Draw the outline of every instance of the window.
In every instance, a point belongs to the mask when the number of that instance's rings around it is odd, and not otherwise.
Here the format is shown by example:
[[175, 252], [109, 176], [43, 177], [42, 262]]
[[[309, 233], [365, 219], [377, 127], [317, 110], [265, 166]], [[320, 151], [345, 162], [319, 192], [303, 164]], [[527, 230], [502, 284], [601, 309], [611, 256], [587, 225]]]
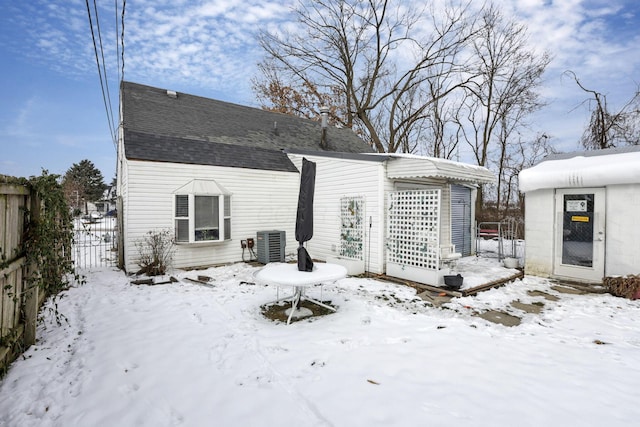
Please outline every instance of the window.
[[176, 242], [189, 242], [189, 195], [175, 195], [175, 214]]
[[176, 242], [187, 243], [230, 240], [231, 236], [231, 197], [226, 195], [175, 194], [175, 234]]

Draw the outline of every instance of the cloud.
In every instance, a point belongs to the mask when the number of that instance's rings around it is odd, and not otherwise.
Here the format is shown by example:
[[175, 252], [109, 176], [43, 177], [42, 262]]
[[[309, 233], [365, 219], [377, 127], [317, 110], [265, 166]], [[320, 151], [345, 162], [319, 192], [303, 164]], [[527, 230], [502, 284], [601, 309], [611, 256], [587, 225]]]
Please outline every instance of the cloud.
[[[140, 0], [127, 3], [125, 17], [125, 79], [250, 105], [254, 102], [250, 89], [250, 79], [256, 71], [255, 64], [263, 56], [255, 38], [260, 29], [291, 28], [291, 9], [296, 0], [249, 0], [242, 2], [234, 0]], [[554, 113], [541, 126], [549, 126], [560, 111], [569, 114], [587, 95], [562, 74], [567, 70], [573, 70], [587, 87], [607, 93], [612, 106], [621, 103], [634, 87], [640, 66], [640, 35], [637, 30], [639, 7], [634, 0], [510, 0], [499, 2], [501, 10], [527, 25], [532, 45], [540, 51], [549, 50], [554, 58], [547, 71], [542, 92], [551, 103], [547, 110]], [[95, 79], [97, 75], [95, 57], [85, 2], [81, 0], [33, 0], [29, 2], [10, 3], [2, 23], [15, 29], [16, 40], [6, 41], [13, 50], [66, 76]], [[115, 28], [114, 2], [98, 1], [99, 13], [105, 59], [108, 63], [108, 73], [113, 85], [118, 74], [117, 44], [120, 28]], [[587, 111], [572, 111], [573, 121], [582, 122]], [[559, 124], [549, 133], [564, 134], [569, 132]], [[416, 0], [416, 7], [423, 6], [424, 2]]]
[[14, 139], [19, 139], [24, 143], [32, 146], [36, 146], [40, 145], [35, 140], [36, 136], [37, 136], [33, 129], [34, 119], [41, 113], [40, 102], [37, 97], [31, 97], [25, 101], [22, 105], [15, 108], [13, 117], [9, 118], [8, 122], [2, 132], [7, 136]]
[[155, 80], [164, 76], [168, 83], [177, 83], [229, 88], [240, 87], [248, 77], [246, 71], [253, 68], [260, 54], [256, 41], [257, 30], [274, 24], [290, 12], [286, 3], [265, 1], [260, 2], [210, 1], [196, 4], [185, 4], [177, 8], [169, 7], [133, 6], [125, 19], [125, 50], [126, 72], [134, 79], [150, 76]]

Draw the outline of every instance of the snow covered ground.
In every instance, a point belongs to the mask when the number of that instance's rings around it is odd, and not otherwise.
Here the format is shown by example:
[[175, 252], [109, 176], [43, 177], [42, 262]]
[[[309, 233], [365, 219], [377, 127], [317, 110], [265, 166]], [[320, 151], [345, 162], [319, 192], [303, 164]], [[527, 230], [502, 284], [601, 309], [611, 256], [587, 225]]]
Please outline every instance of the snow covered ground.
[[[611, 426], [636, 425], [640, 416], [637, 393], [640, 375], [640, 303], [605, 295], [559, 295], [546, 280], [529, 277], [473, 297], [455, 298], [442, 308], [435, 308], [416, 298], [413, 288], [361, 278], [347, 278], [308, 292], [339, 307], [336, 313], [287, 325], [263, 318], [259, 306], [276, 298], [277, 288], [252, 283], [253, 266], [238, 264], [195, 272], [175, 272], [180, 282], [157, 286], [133, 285], [122, 272], [108, 268], [87, 271], [87, 284], [67, 290], [56, 303], [69, 322], [59, 328], [46, 308], [39, 329], [39, 340], [13, 365], [0, 384], [0, 426], [350, 426]], [[541, 314], [521, 313], [522, 323], [514, 328], [488, 322], [474, 315], [488, 309], [504, 309], [517, 298], [522, 302], [544, 304]], [[213, 277], [212, 286], [204, 286], [184, 280], [202, 275]], [[540, 290], [560, 298], [554, 302], [526, 291]], [[488, 260], [486, 266], [476, 270], [488, 272], [497, 266], [497, 260]]]

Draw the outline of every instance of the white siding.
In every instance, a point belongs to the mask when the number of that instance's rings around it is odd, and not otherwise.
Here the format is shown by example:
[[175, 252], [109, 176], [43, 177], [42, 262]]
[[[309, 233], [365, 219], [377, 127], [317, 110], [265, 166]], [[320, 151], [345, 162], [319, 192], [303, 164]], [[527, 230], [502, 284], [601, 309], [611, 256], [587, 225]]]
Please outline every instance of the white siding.
[[[606, 188], [605, 276], [636, 274], [640, 273], [640, 227], [637, 222], [637, 213], [640, 209], [640, 191], [637, 185], [627, 184], [610, 186]], [[525, 200], [525, 229], [526, 249], [525, 272], [529, 274], [547, 277], [553, 276], [554, 246], [555, 237], [554, 222], [560, 220], [556, 217], [554, 199], [555, 189], [544, 189], [527, 192]]]
[[[314, 198], [314, 236], [306, 245], [308, 251], [312, 257], [321, 260], [325, 260], [330, 256], [337, 256], [340, 245], [340, 199], [344, 196], [363, 196], [365, 201], [364, 262], [369, 272], [382, 273], [384, 266], [383, 260], [384, 226], [384, 200], [383, 196], [384, 168], [383, 163], [377, 162], [340, 159], [317, 156], [288, 154], [294, 163], [300, 170], [303, 157], [316, 163], [316, 182]], [[371, 218], [372, 224], [369, 228], [369, 218]]]
[[238, 168], [135, 161], [126, 161], [128, 186], [125, 190], [125, 265], [126, 271], [136, 271], [138, 254], [135, 243], [149, 231], [168, 229], [173, 230], [173, 192], [194, 179], [213, 179], [232, 193], [231, 241], [190, 245], [184, 244], [176, 245], [173, 266], [179, 268], [198, 267], [238, 261], [242, 259], [241, 239], [256, 238], [256, 232], [263, 230], [285, 230], [287, 237], [286, 253], [295, 253], [296, 244], [294, 235], [299, 179], [299, 173], [266, 171]]
[[638, 221], [638, 212], [640, 212], [640, 185], [612, 185], [606, 188], [606, 240], [605, 275], [609, 276], [633, 274], [640, 274], [640, 225]]
[[555, 214], [554, 189], [549, 190], [539, 190], [528, 192], [525, 199], [525, 236], [526, 246], [525, 273], [545, 277], [551, 276], [553, 272], [554, 246], [554, 220]]

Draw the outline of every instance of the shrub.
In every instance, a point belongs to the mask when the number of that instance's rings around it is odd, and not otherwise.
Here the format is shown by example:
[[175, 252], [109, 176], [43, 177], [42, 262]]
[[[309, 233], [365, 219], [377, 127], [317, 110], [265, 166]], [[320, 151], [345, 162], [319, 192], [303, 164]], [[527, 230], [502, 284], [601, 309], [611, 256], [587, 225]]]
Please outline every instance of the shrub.
[[605, 277], [603, 280], [603, 284], [607, 291], [616, 296], [632, 299], [640, 299], [640, 275], [629, 275], [622, 277]]
[[174, 239], [171, 230], [161, 230], [159, 231], [150, 231], [145, 234], [144, 237], [135, 243], [139, 253], [139, 258], [138, 265], [141, 269], [137, 274], [146, 274], [150, 276], [163, 275], [165, 274], [172, 260], [174, 249]]

